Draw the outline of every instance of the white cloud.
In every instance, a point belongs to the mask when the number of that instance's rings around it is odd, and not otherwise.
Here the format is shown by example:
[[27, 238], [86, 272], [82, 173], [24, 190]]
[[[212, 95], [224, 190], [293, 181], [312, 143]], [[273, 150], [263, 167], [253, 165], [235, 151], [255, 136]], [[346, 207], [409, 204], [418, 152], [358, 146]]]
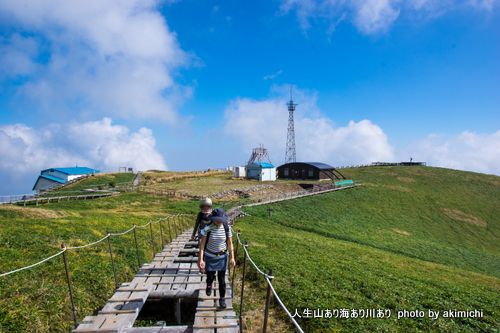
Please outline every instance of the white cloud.
[[[321, 115], [316, 106], [316, 96], [300, 91], [294, 91], [299, 103], [295, 115], [295, 124], [297, 159], [304, 161], [320, 161], [338, 165], [357, 163], [367, 163], [380, 160], [393, 160], [393, 150], [384, 132], [380, 127], [368, 120], [350, 121], [345, 127], [336, 127], [331, 120]], [[244, 149], [248, 151], [259, 144], [263, 144], [270, 149], [271, 157], [276, 164], [283, 163], [286, 141], [288, 114], [285, 98], [276, 97], [263, 100], [257, 100], [242, 98], [232, 101], [225, 111], [225, 134], [238, 140]]]
[[[179, 47], [175, 34], [170, 31], [163, 17], [157, 10], [157, 1], [126, 0], [122, 1], [100, 0], [72, 1], [58, 0], [19, 1], [3, 1], [0, 5], [0, 15], [5, 23], [37, 38], [23, 38], [17, 33], [12, 34], [3, 44], [19, 46], [11, 49], [10, 56], [0, 58], [2, 68], [17, 58], [18, 74], [32, 74], [37, 79], [31, 79], [22, 87], [21, 92], [46, 108], [68, 110], [80, 109], [85, 112], [111, 114], [121, 117], [152, 118], [163, 121], [174, 122], [178, 116], [176, 110], [184, 98], [190, 94], [190, 90], [177, 84], [174, 79], [175, 71], [189, 62], [189, 56]], [[37, 42], [40, 50], [36, 51], [37, 47], [22, 45], [22, 41]], [[35, 61], [39, 66], [32, 66]]]
[[478, 133], [467, 131], [455, 136], [451, 136], [431, 135], [426, 138], [417, 144], [417, 147], [413, 149], [413, 155], [420, 160], [426, 161], [432, 165], [449, 168], [495, 174], [500, 175], [500, 130], [493, 133]]
[[445, 12], [455, 8], [463, 8], [467, 9], [471, 8], [488, 12], [493, 10], [499, 0], [470, 0], [464, 1], [442, 0], [412, 0], [408, 1], [398, 0], [282, 0], [281, 10], [285, 13], [291, 12], [295, 13], [302, 28], [307, 30], [310, 26], [312, 21], [320, 19], [328, 21], [330, 26], [327, 31], [332, 31], [339, 22], [346, 19], [352, 22], [360, 32], [369, 35], [373, 35], [386, 32], [401, 15], [403, 13], [407, 13], [410, 15], [419, 14], [425, 14], [425, 17], [435, 17], [439, 16]]
[[393, 2], [389, 0], [371, 0], [369, 1], [356, 2], [356, 12], [354, 21], [357, 27], [364, 33], [369, 34], [377, 32], [382, 32], [389, 28], [398, 17], [401, 10], [393, 8]]
[[265, 80], [273, 80], [275, 79], [283, 73], [283, 70], [279, 70], [271, 74], [266, 75], [262, 78]]
[[[0, 127], [0, 150], [2, 154], [0, 161], [0, 173], [2, 179], [13, 177], [17, 179], [23, 178], [27, 181], [35, 181], [33, 179], [40, 170], [51, 167], [64, 166], [83, 165], [107, 171], [115, 171], [121, 166], [132, 167], [136, 170], [163, 169], [167, 168], [164, 158], [156, 149], [156, 143], [151, 130], [143, 127], [132, 133], [127, 127], [113, 124], [111, 119], [103, 118], [102, 120], [82, 123], [74, 123], [67, 125], [54, 124], [43, 128], [34, 128], [21, 124], [8, 125]], [[15, 191], [16, 187], [11, 190]]]

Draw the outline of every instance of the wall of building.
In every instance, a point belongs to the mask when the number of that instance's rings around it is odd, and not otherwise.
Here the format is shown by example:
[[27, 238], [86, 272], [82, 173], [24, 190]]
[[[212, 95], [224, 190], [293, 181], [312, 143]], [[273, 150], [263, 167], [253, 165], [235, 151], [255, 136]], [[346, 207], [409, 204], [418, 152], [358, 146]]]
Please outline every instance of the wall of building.
[[253, 166], [254, 167], [247, 167], [246, 170], [246, 177], [248, 178], [255, 179], [259, 179], [260, 181], [261, 167], [257, 167]]
[[292, 163], [294, 164], [289, 164], [278, 167], [278, 178], [285, 179], [298, 179], [309, 180], [330, 179], [328, 173], [312, 165], [305, 163]]
[[276, 179], [276, 168], [263, 168], [261, 174], [260, 180], [263, 181], [275, 181]]
[[68, 175], [67, 177], [67, 181], [69, 181], [82, 177], [87, 175]]
[[238, 166], [234, 168], [234, 177], [239, 178], [240, 178], [246, 177], [246, 168], [243, 166]]
[[43, 178], [39, 178], [37, 181], [36, 186], [34, 189], [35, 191], [39, 191], [49, 189], [55, 186], [59, 185], [59, 183]]

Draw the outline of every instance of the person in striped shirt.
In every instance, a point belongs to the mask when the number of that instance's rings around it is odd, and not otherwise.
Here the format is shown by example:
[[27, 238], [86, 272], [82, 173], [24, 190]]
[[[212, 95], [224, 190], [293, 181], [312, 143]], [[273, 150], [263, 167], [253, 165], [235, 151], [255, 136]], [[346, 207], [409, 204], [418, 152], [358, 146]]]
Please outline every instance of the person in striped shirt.
[[210, 296], [212, 292], [212, 285], [216, 275], [219, 286], [219, 305], [222, 309], [226, 307], [225, 298], [226, 290], [225, 275], [229, 256], [229, 264], [234, 267], [235, 263], [232, 239], [232, 233], [231, 226], [229, 225], [227, 216], [222, 208], [218, 208], [214, 210], [209, 218], [213, 222], [200, 231], [201, 236], [198, 260], [198, 267], [202, 273], [206, 272], [207, 276], [206, 283], [207, 283], [206, 292], [207, 296]]

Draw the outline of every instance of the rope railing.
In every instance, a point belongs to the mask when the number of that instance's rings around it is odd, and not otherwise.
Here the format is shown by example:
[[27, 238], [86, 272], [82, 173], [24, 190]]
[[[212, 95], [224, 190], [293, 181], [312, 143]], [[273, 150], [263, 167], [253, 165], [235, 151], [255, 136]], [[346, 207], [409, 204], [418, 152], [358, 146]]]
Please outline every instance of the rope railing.
[[291, 321], [294, 325], [298, 332], [303, 333], [304, 333], [303, 329], [302, 329], [293, 316], [288, 309], [284, 304], [278, 295], [272, 284], [272, 282], [270, 278], [266, 277], [266, 281], [272, 292], [276, 300], [279, 304], [282, 309], [284, 310]]
[[2, 273], [1, 272], [0, 277], [8, 276], [8, 275], [12, 274], [25, 270], [33, 268], [56, 257], [60, 255], [67, 250], [65, 249], [62, 250], [55, 254], [43, 259], [40, 261], [33, 264], [16, 269], [12, 270], [8, 272]]
[[158, 223], [162, 221], [166, 220], [172, 217], [183, 216], [192, 216], [189, 214], [170, 214], [166, 217], [159, 218], [155, 221], [150, 220], [149, 222], [145, 224], [140, 226], [136, 225], [122, 232], [118, 232], [114, 233], [107, 232], [105, 236], [101, 238], [96, 241], [86, 244], [77, 246], [71, 246], [65, 247], [60, 251], [35, 263], [9, 271], [0, 274], [0, 278], [6, 276], [28, 269], [35, 267], [56, 257], [60, 255], [64, 252], [70, 250], [76, 250], [91, 247], [100, 243], [112, 236], [121, 236], [126, 234], [132, 231], [136, 228], [143, 228], [147, 227], [152, 223]]
[[83, 249], [86, 248], [91, 247], [100, 243], [110, 237], [110, 234], [105, 234], [107, 235], [98, 240], [94, 242], [89, 243], [84, 245], [67, 247], [64, 249], [71, 250]]
[[[180, 218], [191, 216], [191, 214], [168, 214], [166, 217], [159, 218], [155, 221], [151, 220], [145, 224], [139, 226], [135, 225], [129, 229], [119, 232], [109, 232], [107, 229], [105, 236], [93, 242], [87, 244], [76, 246], [71, 246], [67, 247], [63, 242], [61, 245], [61, 250], [58, 252], [35, 263], [6, 272], [0, 273], [0, 277], [5, 277], [15, 273], [31, 269], [62, 255], [66, 280], [71, 307], [71, 311], [74, 327], [76, 327], [78, 322], [76, 304], [74, 300], [74, 295], [69, 268], [67, 252], [71, 250], [77, 250], [92, 247], [106, 240], [110, 257], [115, 289], [119, 287], [117, 271], [116, 272], [115, 260], [111, 238], [123, 236], [133, 231], [133, 236], [138, 268], [141, 269], [141, 262], [139, 253], [139, 249], [136, 230], [142, 228], [150, 227], [151, 247], [154, 258], [156, 251], [152, 225], [157, 222], [159, 225], [162, 249], [165, 245], [165, 238], [163, 232], [162, 222], [173, 218], [173, 223], [168, 224], [169, 238], [171, 242], [181, 231], [179, 228], [185, 227], [186, 219], [178, 221]], [[172, 236], [171, 225], [174, 227], [174, 236]], [[181, 226], [177, 226], [177, 222], [181, 222]]]
[[[244, 285], [246, 269], [246, 259], [250, 262], [256, 271], [263, 276], [268, 286], [267, 288], [263, 328], [263, 332], [267, 333], [267, 324], [269, 309], [270, 297], [270, 293], [272, 293], [275, 299], [283, 310], [287, 315], [297, 331], [300, 333], [305, 333], [283, 302], [274, 288], [272, 281], [274, 277], [271, 269], [268, 274], [258, 267], [258, 266], [251, 257], [248, 251], [248, 241], [242, 242], [239, 230], [236, 234], [237, 241], [236, 248], [236, 253], [240, 245], [243, 247], [244, 251], [242, 274], [242, 280], [240, 302], [240, 313], [239, 318], [240, 332], [243, 332], [243, 307]], [[232, 284], [231, 290], [234, 291], [234, 271], [233, 269]]]

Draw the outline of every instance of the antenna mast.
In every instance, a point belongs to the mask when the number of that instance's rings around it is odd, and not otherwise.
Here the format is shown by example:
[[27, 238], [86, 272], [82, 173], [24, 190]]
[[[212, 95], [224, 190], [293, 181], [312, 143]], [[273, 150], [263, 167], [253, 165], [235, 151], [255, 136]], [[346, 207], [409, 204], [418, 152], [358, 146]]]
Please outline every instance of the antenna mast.
[[296, 162], [295, 134], [294, 127], [294, 113], [296, 105], [293, 101], [292, 94], [292, 87], [290, 87], [290, 101], [287, 103], [289, 115], [288, 123], [287, 140], [286, 144], [285, 163], [289, 163]]

